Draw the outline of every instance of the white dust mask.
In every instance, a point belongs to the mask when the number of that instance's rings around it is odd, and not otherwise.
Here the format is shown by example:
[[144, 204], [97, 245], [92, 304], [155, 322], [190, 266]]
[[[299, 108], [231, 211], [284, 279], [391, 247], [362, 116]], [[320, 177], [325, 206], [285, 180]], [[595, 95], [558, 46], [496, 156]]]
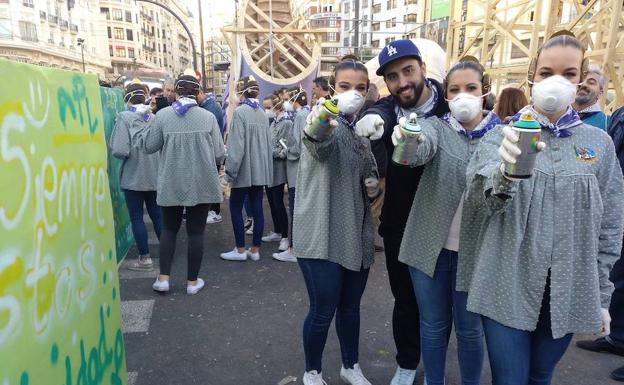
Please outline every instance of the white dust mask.
[[482, 110], [482, 97], [475, 96], [467, 93], [461, 93], [448, 102], [451, 115], [461, 123], [467, 123], [474, 119]]
[[362, 107], [364, 103], [364, 98], [358, 91], [354, 90], [350, 90], [340, 94], [336, 96], [338, 100], [338, 108], [343, 114], [348, 115], [352, 115], [359, 111]]
[[577, 86], [561, 75], [554, 75], [533, 84], [531, 97], [534, 105], [541, 110], [547, 113], [556, 113], [567, 109], [575, 100], [577, 90]]

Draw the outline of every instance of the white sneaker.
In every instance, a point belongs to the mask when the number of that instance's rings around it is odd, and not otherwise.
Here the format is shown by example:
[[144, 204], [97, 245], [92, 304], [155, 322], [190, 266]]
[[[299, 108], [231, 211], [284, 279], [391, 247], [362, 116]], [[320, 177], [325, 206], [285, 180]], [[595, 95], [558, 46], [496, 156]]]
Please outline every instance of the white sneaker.
[[290, 252], [292, 251], [288, 249], [284, 251], [279, 253], [273, 253], [272, 257], [277, 260], [279, 261], [288, 262], [297, 262], [297, 258]]
[[357, 362], [352, 369], [346, 369], [342, 366], [340, 373], [340, 378], [346, 383], [350, 385], [372, 385], [364, 376]]
[[207, 224], [211, 224], [218, 223], [222, 221], [222, 216], [214, 211], [209, 211], [206, 222]]
[[416, 375], [416, 370], [404, 369], [398, 366], [395, 374], [390, 384], [391, 385], [413, 385]]
[[245, 233], [247, 235], [253, 235], [253, 231], [254, 223], [253, 219], [247, 219], [247, 220], [244, 225], [246, 230]]
[[246, 252], [247, 257], [254, 261], [258, 261], [260, 258], [260, 256], [259, 251], [255, 253], [252, 253], [250, 248]]
[[262, 237], [262, 241], [265, 242], [275, 242], [283, 240], [281, 235], [274, 232], [270, 232], [269, 235], [265, 236]]
[[192, 295], [193, 295], [197, 293], [204, 287], [205, 283], [203, 279], [199, 278], [198, 277], [195, 285], [188, 285], [187, 283], [187, 294]]
[[154, 291], [161, 292], [168, 292], [170, 288], [168, 280], [161, 281], [157, 278], [155, 282], [153, 283], [152, 287]]
[[278, 249], [280, 251], [285, 251], [289, 249], [290, 243], [288, 238], [282, 238], [280, 241], [280, 243]]
[[323, 380], [322, 375], [322, 373], [318, 373], [316, 370], [308, 372], [305, 372], [303, 376], [303, 384], [306, 385], [327, 385], [327, 383]]
[[232, 251], [220, 254], [220, 257], [225, 260], [234, 261], [245, 261], [247, 258], [247, 252], [239, 253], [237, 248], [234, 248]]

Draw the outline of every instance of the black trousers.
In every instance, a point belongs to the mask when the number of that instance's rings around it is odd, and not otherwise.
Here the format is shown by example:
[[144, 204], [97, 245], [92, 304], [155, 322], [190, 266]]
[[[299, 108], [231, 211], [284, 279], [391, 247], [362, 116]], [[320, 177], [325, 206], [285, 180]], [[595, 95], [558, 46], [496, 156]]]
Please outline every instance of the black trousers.
[[612, 295], [609, 310], [612, 320], [610, 325], [611, 331], [609, 337], [612, 343], [614, 343], [621, 347], [624, 347], [624, 261], [621, 256], [620, 259], [615, 263], [610, 275], [610, 280], [615, 284], [615, 290]]
[[[206, 223], [209, 204], [200, 204], [192, 207], [186, 207], [186, 229], [188, 237], [187, 263], [187, 279], [190, 281], [196, 281], [198, 275], [203, 257], [203, 235]], [[182, 206], [172, 206], [170, 207], [162, 207], [163, 227], [160, 239], [160, 274], [166, 275], [170, 275], [171, 267], [175, 251], [177, 234], [181, 226], [182, 218], [182, 214], [185, 208]]]
[[420, 360], [420, 327], [418, 306], [414, 292], [408, 266], [398, 261], [398, 257], [402, 238], [402, 234], [395, 234], [383, 237], [386, 259], [386, 264], [391, 290], [395, 300], [392, 320], [393, 330], [393, 335], [397, 351], [396, 359], [398, 366], [405, 369], [416, 370]]

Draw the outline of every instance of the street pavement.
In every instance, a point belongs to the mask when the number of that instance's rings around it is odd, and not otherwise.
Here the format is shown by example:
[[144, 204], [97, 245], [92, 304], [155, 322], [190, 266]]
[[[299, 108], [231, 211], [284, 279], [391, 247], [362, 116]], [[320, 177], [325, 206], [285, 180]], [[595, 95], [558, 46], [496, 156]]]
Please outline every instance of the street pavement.
[[[151, 272], [135, 272], [127, 270], [123, 261], [119, 269], [129, 385], [277, 385], [300, 384], [304, 370], [304, 359], [301, 338], [302, 323], [307, 312], [308, 300], [304, 283], [297, 264], [273, 260], [270, 255], [277, 250], [278, 243], [265, 244], [262, 248], [260, 261], [232, 262], [220, 260], [219, 254], [235, 247], [228, 206], [223, 204], [223, 223], [206, 225], [204, 258], [199, 276], [206, 281], [206, 287], [195, 296], [186, 295], [186, 249], [187, 239], [184, 224], [179, 234], [172, 274], [172, 288], [165, 296], [152, 291], [151, 285], [157, 274], [157, 268]], [[378, 253], [361, 303], [360, 364], [372, 385], [388, 385], [396, 368], [394, 345], [391, 326], [392, 302], [383, 253]], [[552, 385], [607, 385], [619, 383], [609, 379], [609, 372], [624, 364], [624, 357], [586, 352], [571, 345], [556, 371]], [[338, 375], [341, 365], [339, 344], [333, 326], [324, 352], [323, 375], [329, 385], [343, 384]], [[457, 361], [455, 336], [451, 336], [447, 367], [447, 385], [461, 385]], [[149, 222], [150, 248], [153, 256], [158, 256], [158, 241]], [[482, 385], [491, 385], [489, 368], [486, 361]], [[265, 207], [265, 233], [271, 229], [269, 209]], [[134, 246], [128, 254], [128, 261], [137, 256]], [[416, 384], [422, 384], [422, 373], [420, 369]], [[595, 336], [578, 336], [574, 339], [591, 338]]]

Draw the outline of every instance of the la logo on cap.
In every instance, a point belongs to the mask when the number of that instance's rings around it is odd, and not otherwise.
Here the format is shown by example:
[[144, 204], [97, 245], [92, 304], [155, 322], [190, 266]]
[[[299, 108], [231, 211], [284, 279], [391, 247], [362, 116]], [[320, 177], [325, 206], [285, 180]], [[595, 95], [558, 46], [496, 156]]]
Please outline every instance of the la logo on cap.
[[393, 46], [392, 45], [388, 45], [387, 49], [388, 53], [388, 56], [392, 56], [397, 53], [397, 49]]

